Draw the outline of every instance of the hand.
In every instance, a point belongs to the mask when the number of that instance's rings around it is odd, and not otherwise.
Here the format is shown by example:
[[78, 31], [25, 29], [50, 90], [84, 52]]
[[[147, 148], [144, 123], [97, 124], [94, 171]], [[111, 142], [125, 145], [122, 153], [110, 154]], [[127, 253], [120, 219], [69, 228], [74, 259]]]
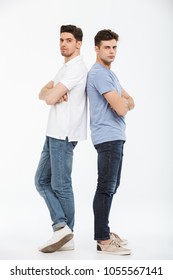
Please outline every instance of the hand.
[[59, 99], [57, 103], [61, 103], [65, 101], [66, 103], [68, 101], [68, 97], [67, 93]]

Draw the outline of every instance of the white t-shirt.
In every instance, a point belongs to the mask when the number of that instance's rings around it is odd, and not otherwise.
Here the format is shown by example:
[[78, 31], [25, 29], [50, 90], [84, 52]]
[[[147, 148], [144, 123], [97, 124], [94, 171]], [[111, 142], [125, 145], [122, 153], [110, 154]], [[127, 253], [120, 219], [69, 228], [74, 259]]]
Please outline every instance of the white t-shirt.
[[87, 98], [85, 88], [86, 88], [87, 68], [80, 54], [63, 65], [61, 69], [58, 72], [54, 79], [54, 83], [56, 84], [60, 82], [68, 88], [68, 101], [52, 105], [50, 109], [47, 127], [46, 135], [53, 138], [65, 140], [67, 136], [69, 141], [74, 141], [85, 140], [87, 137]]

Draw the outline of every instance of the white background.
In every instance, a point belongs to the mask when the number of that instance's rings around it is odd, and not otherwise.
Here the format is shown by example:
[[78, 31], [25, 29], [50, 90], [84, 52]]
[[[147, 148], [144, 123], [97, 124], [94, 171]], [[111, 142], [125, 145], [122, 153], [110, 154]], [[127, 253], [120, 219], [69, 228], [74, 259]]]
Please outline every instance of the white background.
[[[47, 259], [81, 259], [85, 260], [122, 259], [136, 260], [147, 259], [173, 259], [173, 226], [172, 222], [173, 204], [173, 182], [172, 177], [173, 157], [172, 104], [173, 82], [172, 78], [173, 64], [172, 52], [173, 48], [173, 0], [97, 0], [93, 1], [69, 0], [64, 1], [52, 0], [43, 1], [39, 0], [0, 0], [0, 128], [1, 132], [0, 145], [0, 259], [8, 260]], [[133, 252], [131, 256], [123, 257], [97, 255], [93, 235], [93, 224], [92, 201], [96, 185], [97, 174], [96, 165], [96, 154], [90, 139], [90, 132], [88, 128], [88, 140], [77, 144], [74, 154], [73, 181], [76, 205], [75, 242], [76, 250], [72, 252], [58, 252], [51, 254], [43, 254], [37, 251], [37, 247], [49, 239], [52, 233], [51, 222], [47, 208], [43, 200], [35, 190], [34, 181], [34, 176], [44, 141], [49, 107], [38, 99], [38, 92], [45, 83], [52, 79], [64, 61], [59, 52], [59, 29], [62, 24], [74, 24], [83, 28], [84, 36], [82, 54], [89, 69], [95, 61], [93, 38], [100, 29], [108, 28], [118, 33], [120, 37], [117, 56], [112, 68], [116, 73], [123, 87], [134, 97], [136, 105], [135, 110], [129, 113], [126, 119], [127, 125], [127, 141], [125, 145], [125, 151], [121, 185], [118, 192], [114, 198], [110, 219], [111, 230], [116, 232], [129, 240], [129, 247]]]

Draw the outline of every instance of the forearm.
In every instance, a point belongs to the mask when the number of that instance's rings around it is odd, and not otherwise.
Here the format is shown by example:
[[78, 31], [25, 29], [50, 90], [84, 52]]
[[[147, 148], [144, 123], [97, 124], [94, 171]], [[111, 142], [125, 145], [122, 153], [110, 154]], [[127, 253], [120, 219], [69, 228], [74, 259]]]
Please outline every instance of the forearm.
[[43, 100], [49, 105], [54, 105], [58, 103], [60, 103], [64, 101], [68, 101], [67, 91], [68, 91], [66, 87], [63, 84], [59, 83], [58, 84], [54, 86], [53, 82], [50, 82], [44, 86], [41, 90], [39, 94], [39, 98], [42, 100]]
[[117, 92], [113, 91], [109, 92], [108, 92], [104, 94], [104, 96], [107, 101], [112, 109], [120, 116], [125, 116], [129, 110], [128, 106], [128, 102], [126, 98], [119, 96], [119, 94]]

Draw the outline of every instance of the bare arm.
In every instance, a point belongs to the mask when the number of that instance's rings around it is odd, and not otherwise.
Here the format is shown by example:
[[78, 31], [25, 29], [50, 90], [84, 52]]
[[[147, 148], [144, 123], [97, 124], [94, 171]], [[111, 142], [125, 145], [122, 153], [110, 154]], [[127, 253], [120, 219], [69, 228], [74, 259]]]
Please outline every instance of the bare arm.
[[125, 116], [129, 110], [133, 109], [134, 107], [134, 102], [130, 95], [128, 95], [126, 91], [123, 88], [122, 92], [122, 96], [118, 96], [120, 95], [115, 91], [111, 91], [104, 94], [103, 95], [107, 101], [110, 105], [111, 108], [116, 111], [119, 116]]
[[43, 100], [49, 105], [54, 105], [63, 101], [67, 101], [67, 95], [68, 89], [61, 83], [59, 83], [54, 86], [54, 82], [52, 81], [51, 81], [45, 85], [41, 90], [39, 94], [39, 99]]
[[120, 116], [125, 116], [127, 113], [129, 109], [128, 106], [128, 100], [127, 102], [126, 98], [119, 96], [119, 94], [115, 91], [111, 91], [109, 92], [108, 92], [103, 95], [107, 101], [110, 105], [111, 108]]

